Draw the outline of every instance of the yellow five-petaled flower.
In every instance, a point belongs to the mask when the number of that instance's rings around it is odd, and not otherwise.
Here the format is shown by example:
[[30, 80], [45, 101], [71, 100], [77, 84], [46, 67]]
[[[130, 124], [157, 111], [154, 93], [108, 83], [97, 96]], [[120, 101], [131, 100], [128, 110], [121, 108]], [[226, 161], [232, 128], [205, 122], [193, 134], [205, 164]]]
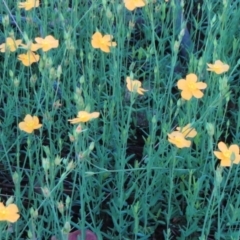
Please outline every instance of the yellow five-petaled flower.
[[20, 2], [18, 6], [19, 8], [23, 8], [27, 11], [32, 9], [33, 8], [39, 7], [39, 0], [28, 0], [25, 2]]
[[109, 53], [110, 51], [110, 47], [114, 47], [118, 44], [117, 43], [112, 41], [113, 36], [111, 35], [104, 35], [104, 36], [99, 32], [93, 33], [91, 43], [93, 48], [100, 49], [104, 52]]
[[137, 8], [145, 6], [146, 4], [144, 0], [124, 0], [125, 7], [129, 10], [132, 11]]
[[16, 51], [16, 50], [22, 42], [22, 40], [16, 40], [10, 37], [7, 37], [6, 40], [6, 42], [0, 45], [0, 52], [6, 52], [8, 50], [12, 52]]
[[19, 219], [20, 215], [17, 213], [19, 212], [18, 207], [14, 204], [9, 204], [8, 206], [4, 206], [4, 205], [1, 201], [0, 203], [0, 221], [7, 221], [13, 223], [17, 221]]
[[219, 60], [216, 60], [214, 64], [206, 64], [208, 65], [208, 69], [206, 70], [214, 72], [217, 74], [221, 74], [228, 71], [229, 69], [229, 65], [227, 64], [225, 64]]
[[29, 114], [28, 113], [25, 117], [23, 122], [20, 122], [18, 126], [19, 126], [20, 130], [24, 131], [28, 133], [32, 133], [35, 129], [38, 129], [43, 125], [39, 123], [39, 120], [37, 116], [32, 116]]
[[131, 78], [129, 77], [126, 78], [127, 85], [127, 89], [131, 92], [136, 92], [141, 95], [145, 94], [143, 93], [147, 91], [149, 91], [142, 88], [141, 87], [142, 83], [138, 80], [131, 80]]
[[191, 141], [186, 139], [187, 138], [192, 138], [196, 136], [197, 134], [197, 130], [196, 132], [195, 128], [191, 127], [191, 124], [187, 124], [186, 126], [181, 128], [179, 127], [175, 128], [178, 130], [176, 131], [171, 132], [173, 133], [168, 134], [168, 141], [176, 146], [176, 147], [181, 148], [190, 147], [191, 143]]
[[182, 133], [178, 131], [173, 131], [172, 133], [168, 134], [168, 141], [173, 144], [177, 146], [176, 147], [180, 148], [189, 147], [190, 147], [191, 143], [191, 141], [190, 140], [186, 140], [183, 134], [184, 133]]
[[40, 38], [40, 37], [35, 38], [35, 40], [40, 47], [41, 47], [44, 52], [48, 51], [53, 48], [57, 48], [59, 44], [59, 41], [54, 38], [53, 36], [49, 35], [44, 38]]
[[31, 51], [27, 51], [27, 53], [25, 54], [20, 54], [18, 55], [18, 59], [24, 64], [22, 65], [28, 66], [32, 65], [31, 64], [39, 61], [40, 57], [37, 53], [36, 55], [35, 53]]
[[199, 90], [205, 89], [207, 86], [207, 84], [202, 82], [197, 82], [197, 78], [196, 74], [191, 73], [186, 76], [186, 79], [180, 79], [177, 83], [177, 85], [178, 89], [182, 90], [181, 94], [182, 98], [186, 100], [190, 100], [193, 96], [196, 98], [201, 98], [203, 97], [203, 93]]
[[78, 118], [75, 118], [68, 120], [71, 124], [74, 124], [83, 122], [87, 122], [95, 118], [98, 118], [100, 114], [99, 112], [95, 112], [89, 113], [86, 111], [79, 111], [77, 117]]
[[233, 162], [233, 164], [238, 164], [240, 163], [239, 146], [235, 144], [232, 145], [228, 148], [224, 142], [219, 142], [218, 145], [218, 149], [221, 151], [214, 151], [214, 155], [221, 161], [220, 164], [222, 166], [231, 166]]

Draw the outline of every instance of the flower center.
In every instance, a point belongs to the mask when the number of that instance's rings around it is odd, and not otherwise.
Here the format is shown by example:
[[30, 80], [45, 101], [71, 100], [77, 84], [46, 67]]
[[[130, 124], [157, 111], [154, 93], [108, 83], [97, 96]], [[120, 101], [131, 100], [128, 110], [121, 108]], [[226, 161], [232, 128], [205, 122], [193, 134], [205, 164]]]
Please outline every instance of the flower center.
[[34, 122], [28, 122], [27, 125], [29, 127], [33, 127], [34, 126]]
[[2, 215], [5, 215], [6, 214], [6, 210], [4, 210], [0, 211], [1, 216]]
[[175, 137], [176, 144], [177, 143], [182, 143], [182, 138], [177, 136], [178, 137]]
[[196, 88], [196, 84], [195, 83], [191, 83], [187, 86], [192, 90], [195, 90]]
[[105, 42], [107, 41], [102, 38], [100, 41], [101, 45], [106, 45], [107, 43]]
[[223, 152], [224, 157], [228, 158], [229, 160], [231, 156], [231, 151], [227, 150], [228, 151]]

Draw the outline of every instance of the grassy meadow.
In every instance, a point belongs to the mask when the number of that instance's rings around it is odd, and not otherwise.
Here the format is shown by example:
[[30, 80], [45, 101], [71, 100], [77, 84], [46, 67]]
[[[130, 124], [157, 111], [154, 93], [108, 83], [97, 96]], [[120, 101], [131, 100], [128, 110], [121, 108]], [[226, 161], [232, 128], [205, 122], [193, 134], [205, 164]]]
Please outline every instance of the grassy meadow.
[[84, 240], [171, 240], [240, 240], [240, 149], [240, 1], [214, 0], [41, 0], [39, 6], [37, 0], [0, 0], [0, 154], [0, 240], [14, 239], [45, 240]]

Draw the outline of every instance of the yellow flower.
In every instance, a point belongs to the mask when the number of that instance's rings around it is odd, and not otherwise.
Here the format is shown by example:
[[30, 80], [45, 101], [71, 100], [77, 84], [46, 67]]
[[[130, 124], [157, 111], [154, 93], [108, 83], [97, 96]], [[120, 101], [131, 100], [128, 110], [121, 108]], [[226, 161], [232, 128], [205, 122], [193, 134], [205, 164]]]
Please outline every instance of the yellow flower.
[[173, 144], [177, 146], [176, 147], [180, 148], [189, 147], [190, 147], [191, 143], [191, 141], [190, 140], [186, 140], [183, 133], [182, 133], [178, 131], [174, 131], [170, 134], [168, 134], [168, 141]]
[[219, 159], [221, 160], [220, 166], [231, 166], [232, 163], [237, 164], [240, 162], [239, 147], [239, 146], [234, 144], [232, 145], [228, 148], [224, 142], [219, 142], [218, 145], [218, 149], [221, 151], [214, 151], [215, 156]]
[[219, 60], [216, 60], [214, 64], [206, 64], [208, 65], [208, 69], [206, 70], [214, 72], [217, 74], [221, 74], [228, 71], [229, 69], [229, 65], [227, 64], [225, 64]]
[[49, 35], [44, 38], [44, 39], [39, 37], [35, 38], [35, 40], [40, 47], [41, 47], [44, 52], [48, 51], [53, 48], [57, 48], [59, 45], [59, 41], [54, 38], [53, 36]]
[[99, 48], [104, 52], [105, 52], [109, 53], [110, 51], [110, 47], [114, 47], [118, 44], [116, 42], [112, 42], [112, 40], [113, 36], [111, 35], [107, 35], [101, 36], [103, 35], [99, 32], [97, 32], [93, 34], [92, 37], [91, 43], [93, 48]]
[[8, 206], [4, 206], [4, 205], [1, 201], [0, 203], [0, 221], [7, 221], [13, 223], [17, 221], [19, 219], [20, 215], [17, 213], [19, 212], [18, 207], [14, 204], [9, 204]]
[[20, 2], [18, 6], [19, 8], [23, 8], [27, 11], [33, 9], [31, 8], [39, 7], [39, 0], [28, 0], [25, 2]]
[[131, 80], [130, 77], [128, 77], [126, 78], [127, 86], [128, 90], [132, 92], [136, 92], [141, 95], [143, 95], [145, 91], [149, 91], [142, 88], [141, 87], [142, 83], [138, 80]]
[[39, 129], [42, 125], [43, 124], [39, 124], [39, 120], [37, 116], [33, 116], [33, 118], [31, 115], [27, 114], [25, 117], [23, 122], [20, 122], [18, 126], [19, 126], [20, 130], [24, 131], [28, 133], [32, 133], [35, 129]]
[[196, 98], [201, 98], [203, 97], [203, 93], [199, 90], [204, 89], [207, 87], [207, 84], [202, 82], [197, 82], [197, 77], [195, 74], [191, 73], [186, 76], [186, 80], [184, 79], [180, 79], [177, 84], [178, 89], [182, 90], [181, 94], [182, 98], [186, 100], [190, 100], [192, 97], [193, 96]]
[[18, 55], [18, 59], [26, 66], [30, 66], [32, 63], [37, 62], [38, 62], [40, 57], [38, 56], [40, 55], [33, 53], [35, 52], [29, 51], [25, 54], [22, 54]]
[[193, 138], [194, 137], [197, 135], [197, 132], [194, 127], [193, 129], [191, 126], [191, 124], [187, 124], [186, 126], [181, 128], [179, 127], [175, 128], [177, 129], [177, 131], [181, 132], [184, 136], [185, 137]]
[[99, 112], [95, 112], [89, 113], [85, 111], [79, 111], [77, 116], [78, 117], [73, 119], [67, 120], [72, 124], [74, 124], [82, 122], [87, 122], [91, 120], [91, 119], [98, 118], [100, 114]]
[[16, 51], [16, 50], [20, 44], [21, 44], [22, 40], [14, 40], [13, 38], [9, 37], [6, 39], [6, 43], [1, 44], [0, 47], [0, 52], [6, 52], [7, 49], [8, 51], [8, 49], [12, 52]]
[[41, 45], [32, 43], [32, 41], [30, 41], [26, 44], [21, 44], [21, 45], [23, 48], [24, 49], [28, 51], [34, 51], [32, 52], [39, 50], [37, 49], [41, 48]]
[[136, 8], [145, 6], [146, 4], [144, 0], [124, 0], [125, 7], [129, 10], [132, 11]]

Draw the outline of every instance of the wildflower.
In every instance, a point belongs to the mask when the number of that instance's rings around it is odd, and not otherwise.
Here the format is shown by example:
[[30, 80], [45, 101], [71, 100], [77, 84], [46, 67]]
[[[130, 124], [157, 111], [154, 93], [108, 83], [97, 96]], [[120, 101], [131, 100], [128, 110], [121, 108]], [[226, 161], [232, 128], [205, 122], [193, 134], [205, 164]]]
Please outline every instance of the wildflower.
[[31, 42], [33, 41], [30, 41], [26, 44], [21, 44], [22, 48], [28, 51], [34, 51], [32, 52], [39, 50], [37, 49], [41, 48], [41, 45], [33, 43]]
[[124, 0], [125, 7], [129, 10], [132, 11], [136, 8], [145, 6], [146, 4], [144, 0]]
[[16, 51], [16, 50], [20, 44], [21, 44], [22, 40], [14, 40], [13, 38], [9, 37], [7, 39], [6, 37], [6, 42], [0, 45], [0, 52], [5, 52], [9, 49], [12, 52]]
[[199, 98], [203, 97], [203, 93], [199, 90], [204, 89], [207, 87], [207, 84], [202, 82], [197, 82], [197, 77], [195, 74], [191, 73], [186, 76], [186, 80], [184, 79], [180, 79], [177, 84], [178, 88], [178, 89], [182, 90], [181, 94], [182, 98], [186, 100], [190, 100], [192, 97], [193, 95], [195, 98]]
[[176, 130], [182, 133], [184, 137], [187, 137], [192, 138], [196, 136], [197, 134], [196, 130], [194, 129], [196, 128], [192, 128], [191, 125], [192, 124], [187, 124], [186, 126], [181, 128], [179, 127], [175, 128], [178, 129]]
[[93, 48], [99, 48], [104, 52], [108, 52], [106, 53], [110, 52], [110, 47], [114, 47], [118, 44], [115, 42], [113, 42], [111, 41], [113, 37], [112, 35], [107, 35], [101, 36], [103, 35], [99, 32], [97, 32], [93, 34], [92, 37], [91, 43]]
[[190, 147], [191, 143], [191, 141], [190, 140], [186, 140], [183, 133], [178, 131], [174, 131], [170, 134], [168, 134], [168, 141], [173, 144], [177, 146], [176, 147], [180, 148], [189, 147]]
[[229, 65], [227, 64], [225, 64], [219, 60], [216, 60], [214, 64], [206, 64], [208, 65], [208, 69], [206, 70], [214, 72], [217, 74], [221, 74], [228, 71], [229, 69]]
[[59, 41], [54, 38], [53, 36], [49, 35], [44, 38], [40, 38], [40, 37], [35, 38], [35, 42], [36, 41], [38, 45], [40, 45], [42, 49], [44, 52], [48, 51], [53, 48], [57, 48], [59, 44]]
[[143, 95], [145, 91], [149, 91], [142, 88], [141, 87], [142, 83], [138, 80], [131, 80], [130, 77], [128, 77], [126, 78], [127, 86], [128, 90], [131, 92], [137, 92], [138, 94]]
[[35, 129], [39, 129], [42, 125], [43, 124], [39, 124], [39, 120], [37, 116], [33, 116], [33, 118], [31, 115], [27, 114], [24, 119], [24, 121], [19, 123], [19, 126], [20, 130], [24, 131], [28, 133], [32, 133]]
[[35, 54], [35, 53], [31, 51], [27, 51], [27, 53], [26, 54], [22, 54], [18, 55], [18, 59], [26, 66], [30, 66], [32, 63], [37, 62], [38, 62], [40, 58], [38, 54]]
[[27, 11], [32, 9], [33, 8], [39, 7], [39, 0], [26, 0], [26, 2], [20, 2], [18, 6], [19, 8], [23, 8]]
[[13, 223], [17, 221], [19, 219], [20, 215], [17, 213], [19, 212], [18, 207], [14, 204], [9, 204], [8, 206], [4, 206], [4, 205], [1, 201], [0, 203], [0, 221], [7, 221]]
[[240, 162], [239, 147], [238, 145], [234, 144], [232, 145], [228, 148], [224, 142], [219, 142], [218, 145], [218, 149], [221, 151], [214, 151], [214, 155], [219, 159], [221, 160], [220, 166], [231, 166], [232, 163], [237, 164]]
[[77, 116], [78, 117], [73, 119], [67, 120], [72, 124], [74, 124], [82, 122], [87, 122], [91, 120], [91, 119], [98, 118], [100, 114], [99, 112], [95, 112], [89, 113], [85, 111], [79, 111]]

